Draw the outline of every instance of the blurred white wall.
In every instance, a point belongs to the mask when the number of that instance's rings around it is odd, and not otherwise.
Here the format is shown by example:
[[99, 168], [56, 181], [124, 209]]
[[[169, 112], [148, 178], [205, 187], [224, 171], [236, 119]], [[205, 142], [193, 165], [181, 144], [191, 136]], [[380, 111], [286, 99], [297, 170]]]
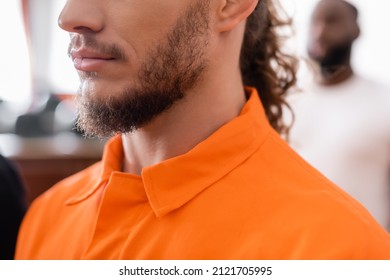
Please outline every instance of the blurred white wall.
[[13, 0], [11, 1], [4, 1], [0, 1], [0, 31], [1, 37], [0, 52], [2, 56], [1, 60], [0, 75], [0, 98], [10, 102], [18, 104], [19, 109], [24, 109], [28, 104], [30, 100], [31, 89], [30, 72], [29, 57], [25, 33], [23, 26], [22, 14], [20, 5], [20, 1]]
[[[67, 33], [59, 27], [57, 23], [59, 15], [67, 0], [57, 0], [53, 2], [53, 12], [50, 19], [52, 23], [51, 25], [52, 39], [52, 47], [49, 53], [50, 59], [49, 72], [50, 84], [53, 91], [59, 93], [76, 93], [79, 83], [78, 75], [73, 66], [73, 64], [67, 54], [69, 41], [69, 37]], [[53, 1], [51, 0], [42, 0], [45, 1]]]

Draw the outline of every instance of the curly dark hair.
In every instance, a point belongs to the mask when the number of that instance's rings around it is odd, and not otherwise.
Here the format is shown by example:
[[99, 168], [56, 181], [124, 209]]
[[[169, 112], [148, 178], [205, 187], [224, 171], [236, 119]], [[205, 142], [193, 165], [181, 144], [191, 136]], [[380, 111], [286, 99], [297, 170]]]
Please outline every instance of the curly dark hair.
[[283, 106], [289, 107], [285, 100], [285, 96], [287, 92], [296, 82], [296, 74], [298, 63], [297, 58], [291, 55], [285, 53], [281, 50], [283, 42], [287, 37], [279, 34], [280, 28], [291, 27], [291, 20], [286, 14], [284, 19], [281, 14], [282, 10], [277, 0], [260, 0], [260, 1], [254, 12], [248, 17], [242, 50], [241, 49], [240, 65], [244, 84], [253, 87], [257, 89], [269, 121], [272, 127], [281, 134], [288, 134], [288, 128], [282, 121]]

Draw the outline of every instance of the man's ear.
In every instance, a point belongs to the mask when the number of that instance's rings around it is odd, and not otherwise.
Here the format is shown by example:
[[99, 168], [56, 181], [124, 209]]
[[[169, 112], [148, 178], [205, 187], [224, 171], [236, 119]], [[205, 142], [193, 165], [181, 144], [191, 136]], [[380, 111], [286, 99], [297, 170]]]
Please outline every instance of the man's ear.
[[355, 27], [353, 39], [355, 40], [359, 38], [361, 33], [361, 32], [360, 28], [358, 24], [356, 24], [356, 27]]
[[243, 21], [253, 12], [257, 5], [260, 0], [220, 0], [221, 4], [219, 5], [217, 13], [217, 21], [216, 26], [218, 32], [224, 32], [232, 30], [236, 26]]

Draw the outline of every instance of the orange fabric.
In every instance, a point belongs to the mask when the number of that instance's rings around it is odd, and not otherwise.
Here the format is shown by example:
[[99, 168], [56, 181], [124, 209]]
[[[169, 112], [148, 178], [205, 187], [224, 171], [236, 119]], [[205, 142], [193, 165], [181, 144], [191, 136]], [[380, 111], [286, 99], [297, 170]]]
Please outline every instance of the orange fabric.
[[61, 182], [36, 200], [29, 211], [23, 223], [18, 242], [16, 257], [20, 259], [390, 259], [390, 237], [373, 219], [363, 207], [326, 179], [294, 153], [269, 125], [256, 92], [252, 90], [251, 95], [241, 114], [186, 154], [144, 169], [141, 177], [120, 172], [123, 154], [120, 137], [113, 138], [108, 144], [101, 162]]

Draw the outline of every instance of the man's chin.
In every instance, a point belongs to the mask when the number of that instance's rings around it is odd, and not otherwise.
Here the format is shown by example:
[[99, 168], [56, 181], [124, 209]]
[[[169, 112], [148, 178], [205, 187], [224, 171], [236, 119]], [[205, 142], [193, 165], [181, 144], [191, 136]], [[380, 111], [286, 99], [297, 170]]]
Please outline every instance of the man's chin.
[[106, 96], [107, 98], [107, 93], [115, 92], [119, 92], [123, 89], [119, 87], [119, 83], [113, 81], [107, 80], [100, 78], [82, 78], [84, 79], [80, 79], [80, 83], [78, 91], [81, 95], [86, 96], [94, 96], [101, 97]]
[[319, 64], [326, 59], [326, 53], [324, 52], [317, 52], [310, 50], [308, 50], [308, 55], [310, 59]]

